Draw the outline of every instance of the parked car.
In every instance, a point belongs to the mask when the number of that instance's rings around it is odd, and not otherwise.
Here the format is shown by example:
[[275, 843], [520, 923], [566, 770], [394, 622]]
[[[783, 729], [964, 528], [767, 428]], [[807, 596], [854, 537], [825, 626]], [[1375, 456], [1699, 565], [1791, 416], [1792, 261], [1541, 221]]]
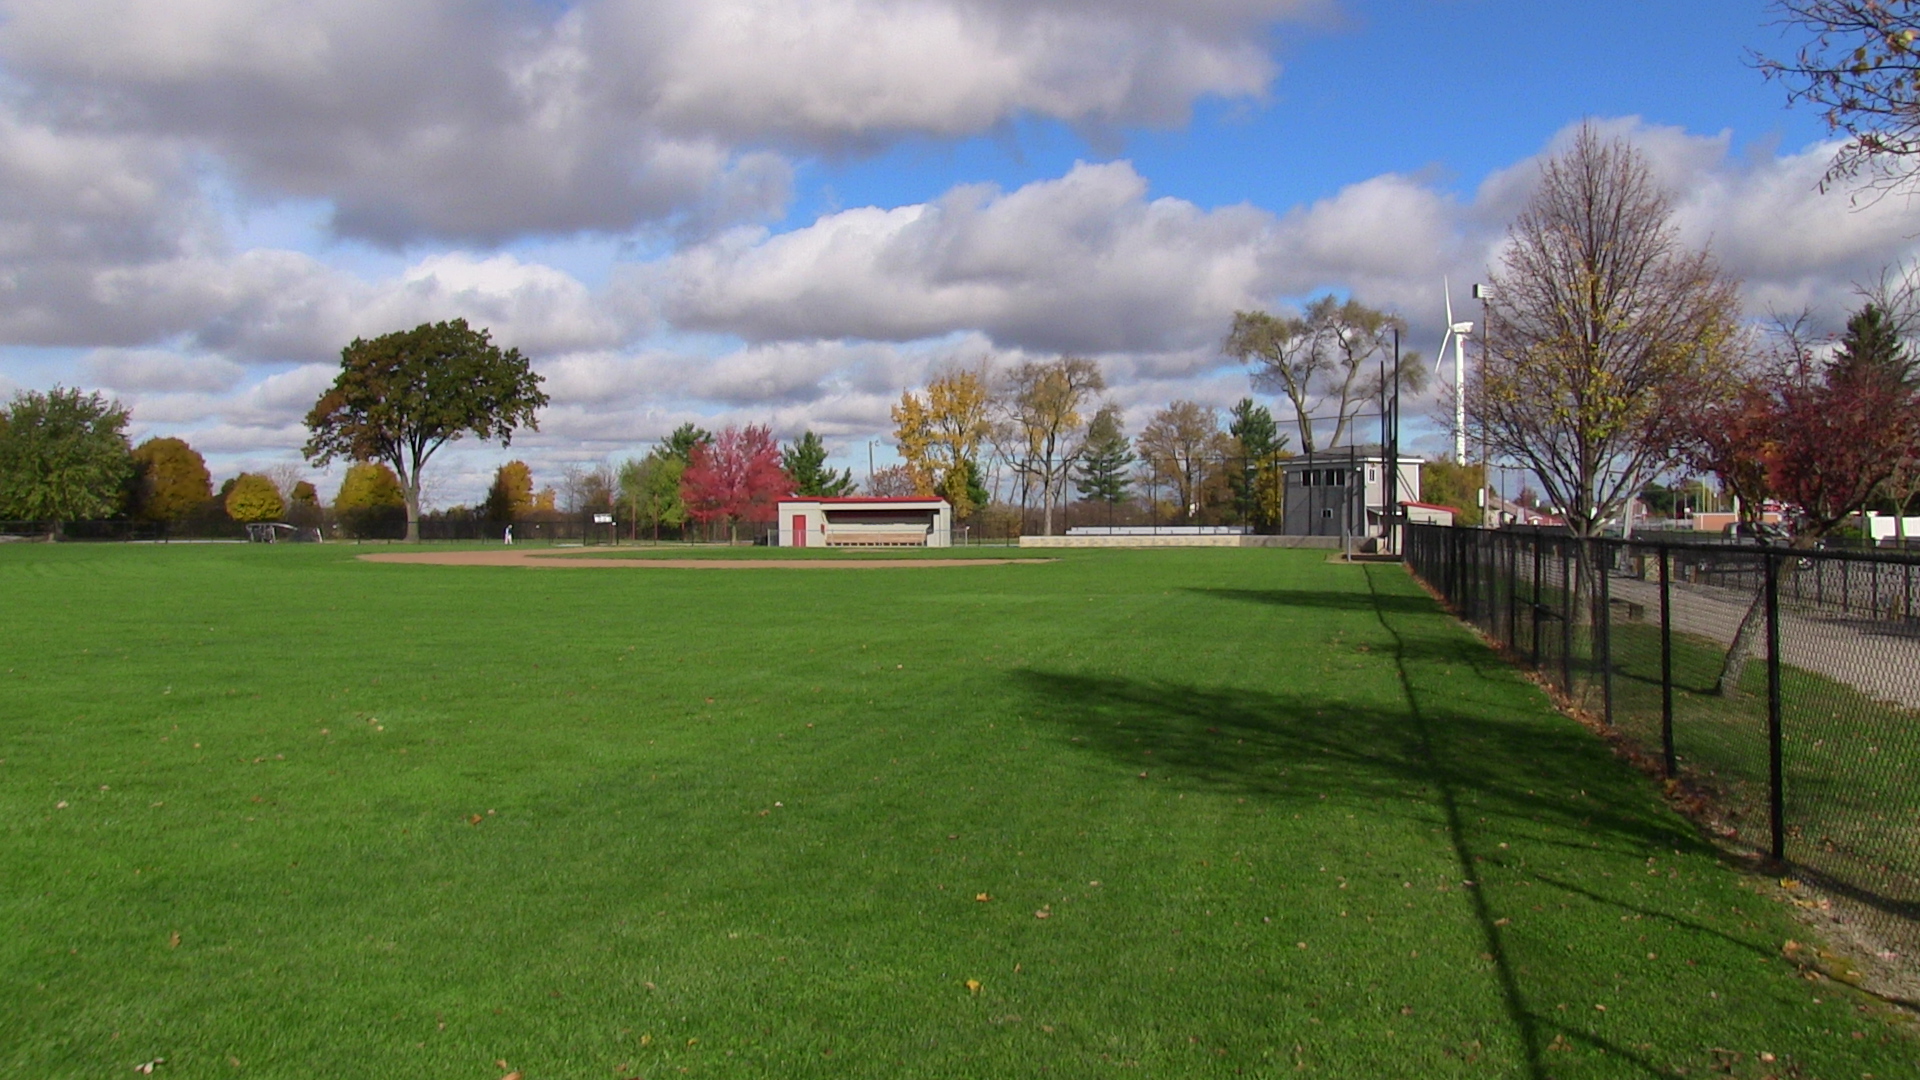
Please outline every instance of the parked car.
[[1784, 527], [1777, 524], [1762, 522], [1735, 522], [1727, 525], [1722, 531], [1723, 538], [1736, 543], [1773, 544], [1788, 544], [1791, 539], [1791, 533]]

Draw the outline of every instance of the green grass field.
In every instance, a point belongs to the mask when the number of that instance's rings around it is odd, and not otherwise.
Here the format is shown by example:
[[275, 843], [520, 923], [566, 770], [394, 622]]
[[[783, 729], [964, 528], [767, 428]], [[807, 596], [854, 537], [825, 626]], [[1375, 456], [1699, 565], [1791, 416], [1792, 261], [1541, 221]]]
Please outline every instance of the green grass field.
[[117, 1077], [158, 1058], [154, 1076], [413, 1077], [907, 1077], [1320, 1075], [1338, 1077], [1914, 1076], [1920, 1043], [1852, 990], [1802, 978], [1780, 949], [1803, 930], [1716, 859], [1652, 789], [1433, 606], [1397, 566], [1342, 567], [1306, 551], [1065, 552], [1052, 564], [825, 572], [422, 567], [357, 563], [353, 547], [13, 545], [0, 550], [9, 632], [0, 639], [0, 916], [0, 1074], [27, 1077]]

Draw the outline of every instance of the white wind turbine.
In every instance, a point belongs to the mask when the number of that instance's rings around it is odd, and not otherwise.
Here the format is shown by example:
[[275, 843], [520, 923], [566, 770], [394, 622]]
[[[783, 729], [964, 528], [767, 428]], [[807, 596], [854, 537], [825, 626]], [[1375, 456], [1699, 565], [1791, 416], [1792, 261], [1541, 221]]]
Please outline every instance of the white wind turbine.
[[1444, 360], [1448, 344], [1452, 343], [1455, 349], [1454, 372], [1455, 406], [1454, 440], [1456, 461], [1462, 465], [1467, 461], [1464, 380], [1465, 358], [1465, 340], [1474, 331], [1474, 323], [1469, 321], [1455, 322], [1451, 307], [1450, 284], [1443, 276], [1443, 288], [1448, 326], [1436, 358], [1435, 373]]

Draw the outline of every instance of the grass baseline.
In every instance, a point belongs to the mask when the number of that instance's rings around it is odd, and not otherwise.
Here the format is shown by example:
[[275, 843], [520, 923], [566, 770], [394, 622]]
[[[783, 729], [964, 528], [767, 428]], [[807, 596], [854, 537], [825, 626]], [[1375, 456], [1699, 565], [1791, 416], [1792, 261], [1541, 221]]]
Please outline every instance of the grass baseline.
[[467, 575], [360, 563], [330, 550], [38, 548], [0, 552], [0, 586], [40, 615], [35, 633], [0, 640], [1, 910], [19, 930], [0, 943], [0, 1065], [22, 1076], [100, 1075], [163, 1056], [178, 1075], [437, 1075], [491, 1076], [499, 1060], [528, 1075], [1080, 1075], [1133, 1065], [1161, 1074], [1637, 1076], [1760, 1071], [1762, 1052], [1813, 1075], [1899, 1074], [1915, 1045], [1842, 988], [1805, 984], [1777, 951], [1793, 924], [1726, 869], [1656, 797], [1388, 567], [1330, 567], [1309, 551], [1065, 552], [1057, 564], [922, 575]]

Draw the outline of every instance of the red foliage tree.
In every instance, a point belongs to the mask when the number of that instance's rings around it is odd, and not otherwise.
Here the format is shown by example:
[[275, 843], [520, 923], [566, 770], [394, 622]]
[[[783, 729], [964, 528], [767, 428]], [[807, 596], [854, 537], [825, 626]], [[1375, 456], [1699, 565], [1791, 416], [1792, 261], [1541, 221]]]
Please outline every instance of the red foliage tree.
[[681, 480], [681, 497], [692, 519], [705, 523], [723, 521], [733, 526], [741, 522], [762, 523], [775, 521], [778, 500], [792, 495], [793, 482], [780, 465], [780, 450], [768, 427], [750, 425], [742, 429], [728, 427], [712, 441], [694, 445]]
[[[1847, 334], [1829, 363], [1819, 363], [1790, 326], [1784, 336], [1784, 347], [1742, 384], [1737, 394], [1725, 403], [1701, 411], [1696, 432], [1695, 464], [1715, 474], [1743, 502], [1746, 513], [1757, 516], [1764, 498], [1788, 503], [1797, 525], [1794, 546], [1809, 547], [1866, 504], [1879, 486], [1913, 455], [1920, 440], [1920, 406], [1897, 345], [1890, 345], [1879, 316], [1870, 308], [1850, 321]], [[1757, 593], [1736, 631], [1723, 664], [1719, 684], [1722, 695], [1736, 692], [1761, 625], [1765, 595]], [[1795, 566], [1790, 560], [1782, 568], [1791, 574]]]
[[1822, 364], [1791, 334], [1774, 361], [1745, 381], [1732, 401], [1701, 413], [1696, 464], [1711, 472], [1756, 515], [1764, 499], [1777, 499], [1793, 508], [1799, 543], [1812, 544], [1860, 509], [1915, 450], [1920, 434], [1915, 392], [1895, 368], [1869, 355], [1850, 334], [1830, 363]]

